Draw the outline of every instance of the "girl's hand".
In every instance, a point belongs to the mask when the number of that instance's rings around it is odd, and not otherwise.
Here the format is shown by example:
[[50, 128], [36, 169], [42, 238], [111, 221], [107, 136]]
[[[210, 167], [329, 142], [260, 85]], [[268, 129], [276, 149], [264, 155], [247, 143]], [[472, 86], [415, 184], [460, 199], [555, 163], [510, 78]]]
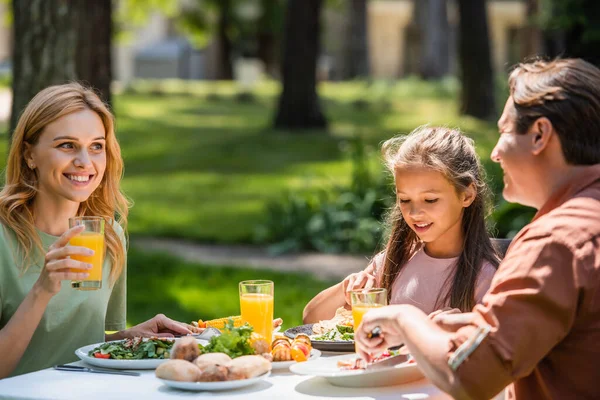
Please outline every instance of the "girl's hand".
[[54, 243], [50, 246], [48, 251], [45, 256], [44, 266], [37, 281], [36, 280], [35, 286], [48, 295], [53, 296], [59, 292], [61, 288], [61, 282], [64, 280], [82, 280], [89, 276], [89, 272], [76, 272], [71, 269], [87, 270], [91, 268], [91, 264], [78, 261], [67, 257], [75, 255], [90, 256], [94, 254], [94, 250], [79, 246], [72, 246], [68, 245], [70, 239], [83, 231], [85, 227], [81, 225], [72, 228], [68, 230]]
[[347, 305], [351, 305], [351, 299], [350, 292], [354, 290], [367, 289], [373, 288], [376, 282], [375, 276], [365, 271], [357, 272], [346, 277], [342, 283], [342, 288]]
[[[355, 333], [356, 350], [360, 357], [369, 362], [375, 357], [389, 348], [400, 345], [404, 342], [404, 337], [399, 320], [399, 316], [402, 305], [396, 305], [377, 308], [372, 309], [365, 314], [361, 323]], [[376, 337], [369, 338], [370, 333], [377, 327], [380, 329], [380, 334]]]

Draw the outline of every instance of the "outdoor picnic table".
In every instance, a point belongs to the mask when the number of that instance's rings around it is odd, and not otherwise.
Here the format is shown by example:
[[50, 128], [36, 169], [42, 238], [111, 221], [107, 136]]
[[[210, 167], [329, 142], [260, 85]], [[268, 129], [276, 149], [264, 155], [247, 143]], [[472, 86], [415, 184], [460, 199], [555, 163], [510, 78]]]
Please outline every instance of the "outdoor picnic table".
[[[251, 386], [234, 390], [214, 392], [195, 392], [178, 390], [167, 387], [155, 377], [154, 370], [141, 371], [141, 377], [99, 374], [92, 373], [60, 371], [50, 368], [40, 371], [0, 380], [0, 399], [83, 399], [87, 400], [132, 399], [168, 399], [198, 397], [210, 397], [232, 399], [283, 399], [287, 400], [300, 399], [367, 399], [371, 400], [398, 399], [451, 399], [426, 379], [401, 385], [375, 388], [349, 388], [333, 386], [320, 377], [298, 375], [288, 372], [274, 371], [269, 377]], [[82, 362], [76, 362], [71, 365], [87, 366]], [[335, 355], [323, 353], [324, 357]]]

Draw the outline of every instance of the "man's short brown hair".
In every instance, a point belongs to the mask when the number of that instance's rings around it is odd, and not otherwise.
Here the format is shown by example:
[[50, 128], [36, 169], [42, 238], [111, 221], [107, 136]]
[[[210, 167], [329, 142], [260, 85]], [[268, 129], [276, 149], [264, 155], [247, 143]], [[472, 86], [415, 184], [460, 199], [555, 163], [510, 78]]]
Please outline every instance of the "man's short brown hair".
[[558, 59], [550, 61], [537, 60], [517, 65], [509, 76], [510, 91], [516, 111], [516, 133], [524, 134], [538, 118], [545, 117], [550, 120], [558, 135], [566, 161], [573, 165], [588, 165], [600, 163], [600, 69], [581, 59]]

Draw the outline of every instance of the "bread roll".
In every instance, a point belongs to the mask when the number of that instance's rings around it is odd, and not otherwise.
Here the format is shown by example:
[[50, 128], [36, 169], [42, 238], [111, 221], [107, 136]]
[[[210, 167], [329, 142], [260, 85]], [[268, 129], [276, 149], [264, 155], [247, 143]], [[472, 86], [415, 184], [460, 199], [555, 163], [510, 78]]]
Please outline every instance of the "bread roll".
[[232, 360], [227, 354], [223, 353], [209, 353], [198, 356], [194, 361], [194, 363], [202, 372], [206, 368], [210, 366], [227, 366]]
[[248, 355], [246, 356], [242, 356], [232, 360], [228, 367], [231, 375], [242, 376], [246, 379], [252, 378], [263, 374], [271, 370], [271, 363], [261, 356], [253, 355]]
[[229, 372], [227, 366], [213, 364], [211, 365], [207, 365], [201, 373], [198, 379], [199, 382], [209, 382], [224, 381], [229, 380], [228, 375]]
[[186, 336], [176, 341], [172, 349], [170, 359], [177, 359], [186, 360], [191, 362], [198, 357], [200, 353], [198, 345], [196, 339], [190, 336]]
[[184, 360], [178, 359], [176, 360], [170, 360], [158, 366], [155, 372], [156, 377], [163, 379], [186, 382], [194, 382], [198, 380], [201, 374], [201, 371], [194, 364]]

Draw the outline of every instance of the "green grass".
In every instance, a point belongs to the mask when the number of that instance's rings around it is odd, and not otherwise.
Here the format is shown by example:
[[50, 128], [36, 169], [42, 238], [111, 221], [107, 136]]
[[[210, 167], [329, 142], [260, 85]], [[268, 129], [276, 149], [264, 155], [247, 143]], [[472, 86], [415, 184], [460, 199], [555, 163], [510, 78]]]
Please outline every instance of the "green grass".
[[0, 74], [0, 89], [5, 88], [10, 88], [12, 84], [12, 75], [10, 74]]
[[[455, 99], [457, 90], [454, 80], [432, 85], [411, 79], [393, 84], [378, 81], [369, 86], [362, 82], [321, 84], [320, 92], [330, 125], [328, 132], [318, 131], [293, 133], [270, 129], [278, 88], [274, 83], [264, 83], [254, 92], [255, 102], [236, 101], [236, 89], [234, 83], [197, 83], [184, 86], [181, 82], [143, 83], [137, 86], [138, 92], [123, 94], [115, 98], [119, 137], [122, 145], [126, 168], [123, 188], [136, 203], [130, 214], [130, 230], [133, 235], [166, 236], [221, 243], [250, 242], [256, 225], [263, 221], [264, 206], [271, 199], [278, 197], [286, 189], [301, 190], [348, 181], [350, 165], [343, 151], [345, 140], [355, 134], [360, 134], [374, 150], [375, 160], [380, 142], [398, 133], [405, 133], [424, 123], [458, 126], [475, 138], [481, 155], [493, 177], [499, 170], [489, 162], [489, 154], [497, 136], [495, 126], [470, 118], [458, 117]], [[367, 107], [356, 107], [356, 100], [366, 100]]]
[[275, 287], [275, 316], [283, 318], [285, 328], [302, 324], [302, 311], [307, 302], [317, 293], [336, 282], [318, 280], [305, 274], [295, 273], [284, 273], [265, 270], [256, 270], [243, 268], [207, 266], [184, 262], [174, 257], [159, 253], [145, 253], [132, 248], [128, 255], [128, 290], [127, 313], [128, 325], [134, 325], [150, 318], [160, 312], [174, 319], [187, 322], [200, 319], [206, 320], [239, 314], [238, 281], [256, 279], [273, 280]]
[[[367, 82], [323, 83], [319, 88], [324, 110], [330, 123], [328, 131], [294, 132], [275, 131], [271, 128], [279, 87], [277, 83], [265, 82], [253, 91], [254, 101], [244, 102], [237, 98], [238, 90], [233, 82], [183, 82], [177, 81], [139, 82], [130, 91], [114, 96], [118, 136], [122, 147], [125, 164], [124, 190], [136, 203], [131, 211], [129, 228], [132, 235], [177, 237], [208, 242], [229, 243], [251, 242], [255, 226], [264, 221], [264, 206], [270, 200], [276, 198], [286, 189], [301, 190], [347, 182], [350, 174], [350, 163], [343, 150], [347, 139], [356, 134], [362, 135], [373, 151], [373, 162], [378, 165], [378, 148], [382, 141], [400, 133], [407, 133], [421, 124], [444, 125], [461, 128], [473, 137], [497, 192], [501, 183], [498, 166], [489, 161], [489, 155], [497, 136], [495, 125], [459, 116], [457, 112], [457, 82], [451, 79], [438, 83], [427, 83], [412, 78], [396, 82]], [[6, 136], [0, 139], [0, 157], [3, 169], [6, 152]]]

